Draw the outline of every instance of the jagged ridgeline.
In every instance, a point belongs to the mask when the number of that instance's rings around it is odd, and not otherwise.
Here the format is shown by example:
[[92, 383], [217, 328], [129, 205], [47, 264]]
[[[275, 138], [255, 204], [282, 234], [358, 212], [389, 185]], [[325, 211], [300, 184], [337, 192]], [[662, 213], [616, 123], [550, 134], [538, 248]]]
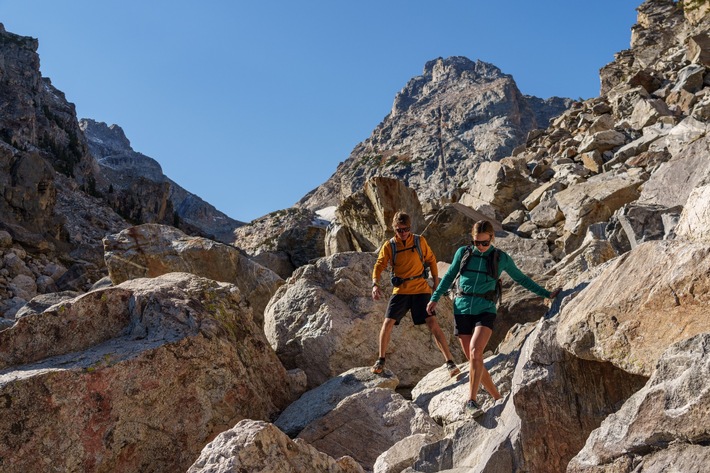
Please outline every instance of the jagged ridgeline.
[[[492, 65], [458, 57], [434, 60], [396, 96], [392, 111], [322, 186], [307, 195], [296, 207], [279, 210], [247, 224], [222, 220], [207, 203], [198, 205], [164, 175], [157, 161], [134, 151], [120, 127], [76, 118], [73, 105], [38, 72], [37, 40], [0, 32], [0, 472], [125, 472], [406, 472], [624, 473], [662, 471], [705, 472], [710, 461], [710, 316], [710, 1], [647, 0], [640, 5], [629, 47], [600, 71], [601, 95], [580, 102], [522, 96], [511, 78]], [[403, 207], [436, 254], [442, 276], [458, 247], [468, 242], [472, 223], [483, 218], [493, 221], [496, 246], [511, 255], [520, 269], [548, 288], [563, 287], [562, 296], [551, 304], [506, 280], [485, 362], [502, 400], [480, 391], [483, 414], [474, 420], [461, 409], [469, 395], [467, 362], [453, 334], [453, 303], [440, 298], [436, 315], [465, 378], [451, 380], [430, 334], [406, 317], [393, 333], [383, 377], [371, 374], [387, 300], [369, 298], [375, 249], [391, 234], [391, 216]]]
[[297, 205], [307, 208], [315, 209], [338, 204], [341, 198], [361, 189], [369, 178], [376, 176], [396, 178], [415, 190], [421, 201], [457, 200], [468, 188], [480, 164], [485, 161], [498, 160], [511, 154], [515, 147], [523, 143], [530, 130], [547, 127], [551, 118], [557, 116], [571, 105], [573, 100], [555, 97], [546, 99], [523, 95], [512, 77], [491, 64], [461, 57], [432, 60], [425, 65], [423, 74], [414, 78], [397, 94], [391, 111], [367, 139], [358, 145], [327, 181], [304, 197]]

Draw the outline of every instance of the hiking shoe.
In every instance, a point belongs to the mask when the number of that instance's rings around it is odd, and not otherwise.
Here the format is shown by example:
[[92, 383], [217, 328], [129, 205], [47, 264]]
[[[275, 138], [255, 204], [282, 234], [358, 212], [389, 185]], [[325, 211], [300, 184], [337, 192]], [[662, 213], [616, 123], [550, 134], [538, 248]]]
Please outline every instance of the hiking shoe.
[[457, 366], [452, 360], [448, 360], [445, 365], [449, 373], [450, 377], [453, 377], [457, 375], [461, 372], [459, 368]]
[[381, 358], [375, 362], [371, 369], [371, 372], [375, 374], [380, 374], [384, 371], [385, 360]]
[[475, 401], [469, 399], [465, 404], [464, 409], [465, 413], [470, 416], [475, 417], [482, 415], [483, 411], [480, 405]]

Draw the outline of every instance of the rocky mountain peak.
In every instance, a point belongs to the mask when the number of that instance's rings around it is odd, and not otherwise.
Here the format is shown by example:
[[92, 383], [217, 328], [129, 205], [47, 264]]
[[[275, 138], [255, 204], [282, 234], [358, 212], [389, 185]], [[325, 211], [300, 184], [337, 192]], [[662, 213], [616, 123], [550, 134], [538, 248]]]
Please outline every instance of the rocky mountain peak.
[[85, 118], [79, 121], [80, 126], [95, 149], [102, 149], [101, 155], [120, 154], [133, 151], [129, 140], [121, 127], [115, 124], [108, 125], [103, 122], [98, 122], [94, 120]]
[[297, 205], [314, 210], [332, 205], [362, 187], [368, 178], [379, 176], [399, 179], [415, 190], [422, 200], [433, 206], [442, 199], [446, 200], [457, 199], [465, 182], [471, 179], [481, 162], [500, 159], [510, 154], [515, 147], [523, 143], [528, 132], [534, 129], [547, 127], [549, 120], [569, 107], [572, 102], [569, 98], [544, 100], [522, 94], [511, 76], [503, 73], [492, 64], [456, 56], [448, 58], [438, 58], [426, 63], [423, 74], [410, 80], [395, 98], [391, 113], [376, 127], [371, 136], [355, 148], [348, 159], [342, 163], [328, 181], [304, 197]]

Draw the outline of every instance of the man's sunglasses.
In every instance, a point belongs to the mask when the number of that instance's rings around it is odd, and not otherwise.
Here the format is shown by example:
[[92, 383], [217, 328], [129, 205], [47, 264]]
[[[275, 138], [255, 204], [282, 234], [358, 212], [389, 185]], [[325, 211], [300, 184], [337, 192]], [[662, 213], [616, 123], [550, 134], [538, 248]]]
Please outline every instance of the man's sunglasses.
[[491, 239], [487, 239], [489, 240], [484, 240], [478, 241], [480, 240], [474, 240], [473, 243], [474, 245], [479, 246], [483, 246], [485, 247], [490, 245], [491, 243]]
[[406, 233], [410, 231], [411, 227], [407, 227], [405, 228], [397, 228], [394, 230], [398, 233]]

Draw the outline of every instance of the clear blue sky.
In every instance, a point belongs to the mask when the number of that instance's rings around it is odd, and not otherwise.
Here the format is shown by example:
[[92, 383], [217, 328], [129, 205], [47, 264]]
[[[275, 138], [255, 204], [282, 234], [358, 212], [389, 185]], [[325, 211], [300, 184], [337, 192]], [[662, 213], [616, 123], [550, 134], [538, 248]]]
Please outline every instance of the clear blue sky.
[[0, 0], [0, 20], [9, 32], [38, 38], [42, 73], [76, 105], [78, 116], [121, 126], [135, 150], [158, 160], [167, 176], [232, 217], [244, 222], [292, 205], [313, 188], [324, 182], [389, 112], [395, 96], [411, 78], [421, 74], [425, 63], [438, 57], [461, 56], [492, 63], [514, 77], [522, 93], [542, 97], [591, 98], [599, 95], [599, 69], [613, 60], [614, 53], [629, 48], [631, 32], [641, 0], [552, 1], [408, 0], [257, 0], [193, 0]]

